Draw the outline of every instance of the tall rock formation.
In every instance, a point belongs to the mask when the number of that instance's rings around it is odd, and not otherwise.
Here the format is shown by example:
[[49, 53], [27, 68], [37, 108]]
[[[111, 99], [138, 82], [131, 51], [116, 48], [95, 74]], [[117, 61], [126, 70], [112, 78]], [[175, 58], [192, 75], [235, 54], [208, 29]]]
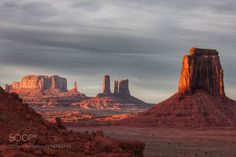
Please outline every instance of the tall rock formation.
[[113, 96], [111, 95], [121, 97], [127, 97], [131, 96], [130, 94], [129, 87], [129, 83], [128, 79], [124, 80], [119, 80], [121, 81], [114, 80], [114, 86], [113, 93], [111, 93], [110, 88], [110, 76], [108, 75], [104, 75], [103, 82], [103, 92], [98, 94], [100, 96], [108, 95]]
[[118, 92], [119, 96], [130, 96], [129, 86], [129, 82], [127, 78], [126, 80], [120, 80], [119, 83], [119, 88], [118, 86], [119, 90], [119, 94]]
[[190, 95], [194, 94], [197, 90], [204, 90], [210, 93], [211, 95], [216, 96], [225, 96], [224, 87], [223, 76], [223, 70], [221, 66], [220, 61], [217, 50], [209, 49], [191, 48], [189, 52], [190, 54], [183, 57], [183, 62], [181, 76], [179, 82], [179, 96], [183, 96]]
[[132, 96], [130, 94], [129, 87], [129, 83], [128, 79], [124, 80], [119, 80], [121, 81], [114, 80], [114, 89], [113, 94], [116, 96], [123, 97], [127, 96], [126, 97]]
[[114, 80], [114, 89], [113, 93], [114, 95], [118, 95], [118, 91], [119, 93], [118, 88], [118, 81], [116, 80]]
[[76, 94], [78, 92], [77, 87], [77, 82], [75, 80], [74, 84], [74, 88], [73, 89]]
[[183, 65], [180, 79], [179, 84], [179, 91], [175, 94], [166, 100], [160, 103], [147, 111], [141, 113], [135, 117], [127, 119], [121, 122], [121, 124], [129, 125], [134, 126], [157, 127], [186, 128], [194, 128], [217, 127], [236, 127], [236, 102], [227, 97], [224, 92], [223, 74], [223, 70], [220, 64], [220, 61], [217, 50], [208, 49], [192, 48], [190, 50], [190, 55], [184, 56], [183, 61]]
[[135, 97], [130, 94], [129, 87], [128, 83], [129, 83], [128, 79], [124, 80], [119, 80], [121, 81], [114, 80], [114, 89], [112, 94], [110, 91], [110, 79], [109, 75], [105, 75], [103, 81], [103, 93], [98, 93], [96, 97], [94, 97], [84, 100], [79, 103], [79, 106], [85, 108], [107, 109], [111, 109], [115, 110], [123, 108], [132, 108], [132, 107], [136, 108], [136, 107], [144, 109], [149, 108], [150, 108], [152, 104], [148, 104], [141, 100]]
[[111, 94], [110, 87], [110, 76], [109, 75], [105, 75], [103, 81], [103, 94], [107, 95]]

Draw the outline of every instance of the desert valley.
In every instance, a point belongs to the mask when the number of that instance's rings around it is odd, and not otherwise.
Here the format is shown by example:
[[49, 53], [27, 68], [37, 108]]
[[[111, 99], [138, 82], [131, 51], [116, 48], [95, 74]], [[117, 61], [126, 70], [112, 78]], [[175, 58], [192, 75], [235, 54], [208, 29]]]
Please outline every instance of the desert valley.
[[[225, 92], [224, 81], [224, 73], [220, 61], [219, 53], [213, 49], [190, 48], [188, 55], [183, 56], [182, 68], [179, 81], [178, 91], [169, 98], [158, 104], [147, 103], [132, 95], [129, 85], [130, 80], [126, 79], [113, 81], [113, 91], [111, 91], [111, 80], [110, 76], [106, 74], [101, 82], [102, 93], [98, 93], [92, 97], [80, 92], [77, 80], [72, 89], [68, 89], [67, 84], [67, 79], [57, 75], [48, 76], [40, 75], [28, 75], [23, 77], [21, 81], [5, 85], [5, 89], [1, 88], [0, 93], [0, 156], [6, 157], [25, 156], [76, 156], [80, 157], [84, 156], [139, 157], [197, 157], [236, 157], [236, 102], [228, 97]], [[19, 135], [18, 141], [16, 136], [11, 141], [9, 135]], [[22, 135], [26, 135], [25, 139], [22, 140]], [[29, 139], [27, 135], [34, 135]]]
[[236, 72], [235, 68], [236, 54], [236, 0], [100, 0], [0, 0], [0, 157], [236, 157]]

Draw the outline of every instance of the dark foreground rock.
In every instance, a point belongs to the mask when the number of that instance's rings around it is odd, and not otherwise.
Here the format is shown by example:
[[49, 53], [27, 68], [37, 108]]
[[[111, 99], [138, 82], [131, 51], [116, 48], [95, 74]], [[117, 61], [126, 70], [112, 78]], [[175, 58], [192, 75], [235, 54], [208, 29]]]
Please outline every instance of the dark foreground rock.
[[22, 100], [20, 98], [6, 92], [0, 87], [0, 150], [0, 156], [25, 156], [29, 157], [40, 156], [57, 156], [66, 157], [64, 156], [76, 157], [95, 156], [93, 157], [105, 156], [116, 157], [114, 156], [125, 157], [143, 157], [144, 143], [135, 141], [130, 141], [116, 140], [105, 137], [102, 132], [82, 133], [79, 132], [75, 133], [67, 130], [63, 128], [61, 123], [59, 122], [60, 125], [54, 125], [50, 123], [44, 119], [26, 104], [22, 104]]

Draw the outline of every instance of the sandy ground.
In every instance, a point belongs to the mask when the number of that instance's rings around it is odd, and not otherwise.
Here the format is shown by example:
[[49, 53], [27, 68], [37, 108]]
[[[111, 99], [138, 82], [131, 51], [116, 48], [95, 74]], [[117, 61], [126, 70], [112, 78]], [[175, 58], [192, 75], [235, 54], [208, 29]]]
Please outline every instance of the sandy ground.
[[[76, 125], [72, 125], [75, 127], [71, 127], [68, 125], [69, 129], [76, 131], [89, 131], [104, 130], [105, 135], [109, 136], [113, 138], [124, 139], [129, 139], [143, 141], [147, 144], [144, 153], [145, 157], [236, 157], [236, 128], [216, 128], [208, 129], [186, 130], [173, 129], [147, 128], [136, 128], [116, 126], [85, 127], [76, 127]], [[75, 119], [71, 116], [71, 112], [80, 112], [80, 114], [75, 114], [75, 118], [78, 119], [78, 116], [82, 117], [87, 114], [92, 115], [96, 117], [113, 116], [119, 114], [125, 114], [128, 112], [120, 111], [112, 111], [82, 110], [78, 110], [78, 108], [55, 108], [51, 109], [39, 109], [47, 114], [52, 113], [59, 117], [63, 118], [65, 116], [71, 120]], [[60, 114], [55, 114], [54, 111], [59, 112], [60, 110]], [[56, 116], [51, 116], [54, 118]], [[69, 112], [69, 114], [66, 113]]]
[[145, 157], [236, 157], [236, 129], [229, 128], [213, 129], [184, 130], [172, 129], [141, 128], [120, 127], [116, 126], [108, 126], [104, 127], [70, 127], [69, 129], [76, 131], [88, 131], [103, 130], [106, 135], [114, 138], [125, 139], [129, 139], [143, 141], [146, 143], [146, 146], [144, 154]]

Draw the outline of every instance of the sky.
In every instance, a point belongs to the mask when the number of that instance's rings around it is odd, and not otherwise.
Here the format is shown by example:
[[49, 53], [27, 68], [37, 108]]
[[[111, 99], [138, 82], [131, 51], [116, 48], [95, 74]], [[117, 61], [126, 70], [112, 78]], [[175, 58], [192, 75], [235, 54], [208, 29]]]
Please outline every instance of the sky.
[[93, 96], [102, 91], [102, 79], [104, 74], [110, 74], [111, 81], [128, 78], [131, 94], [147, 102], [156, 103], [168, 98], [176, 92], [181, 69], [183, 55], [186, 55], [191, 47], [210, 48], [216, 49], [219, 53], [225, 76], [225, 86], [226, 94], [231, 98], [236, 99], [236, 62], [236, 0], [230, 0], [121, 0], [17, 0], [0, 0], [0, 85], [3, 86], [7, 83], [9, 84], [14, 81], [18, 81], [25, 75], [31, 74], [42, 75], [52, 75], [56, 74], [67, 78], [69, 87], [71, 88], [75, 79], [78, 83], [78, 90], [89, 96]]

